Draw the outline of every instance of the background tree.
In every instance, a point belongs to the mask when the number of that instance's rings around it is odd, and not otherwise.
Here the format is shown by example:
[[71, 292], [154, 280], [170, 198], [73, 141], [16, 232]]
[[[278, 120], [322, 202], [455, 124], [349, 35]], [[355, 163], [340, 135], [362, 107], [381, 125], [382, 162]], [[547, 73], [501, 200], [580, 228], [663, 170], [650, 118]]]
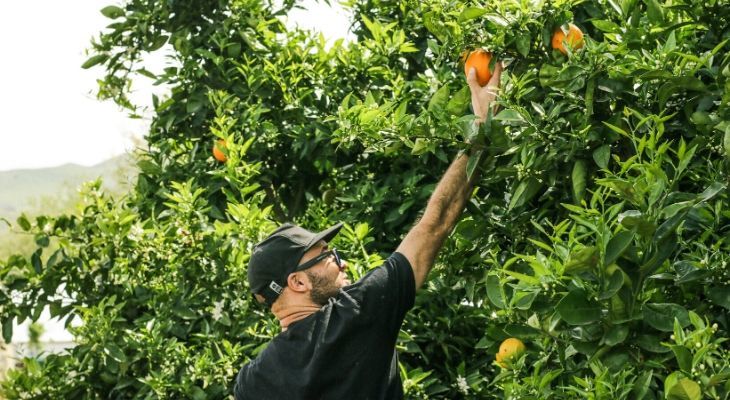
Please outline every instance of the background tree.
[[[82, 323], [73, 331], [79, 344], [68, 354], [29, 361], [2, 386], [6, 397], [111, 398], [224, 398], [230, 393], [234, 374], [278, 332], [277, 322], [248, 297], [245, 268], [252, 246], [277, 224], [290, 219], [316, 230], [341, 219], [350, 223], [334, 244], [346, 251], [354, 279], [381, 263], [416, 219], [440, 175], [467, 138], [475, 139], [483, 178], [405, 324], [398, 345], [408, 398], [728, 398], [730, 361], [726, 344], [730, 305], [727, 182], [730, 146], [728, 22], [727, 1], [508, 1], [477, 5], [442, 1], [350, 1], [357, 42], [326, 46], [323, 38], [285, 29], [279, 18], [296, 4], [275, 5], [257, 0], [178, 2], [131, 1], [101, 10], [113, 21], [94, 43], [94, 54], [83, 67], [104, 66], [99, 95], [134, 110], [126, 96], [132, 80], [144, 75], [172, 87], [169, 98], [154, 99], [155, 113], [136, 186], [127, 197], [115, 202], [96, 185], [86, 191], [81, 215], [17, 220], [20, 227], [35, 234], [58, 237], [61, 247], [42, 263], [43, 243], [34, 257], [12, 256], [0, 264], [3, 333], [7, 339], [11, 320], [36, 319], [45, 305], [57, 316]], [[511, 62], [503, 82], [502, 108], [484, 132], [472, 132], [460, 53], [480, 46]], [[584, 48], [563, 54], [550, 46], [554, 30], [572, 21], [586, 34]], [[155, 75], [139, 66], [145, 52], [159, 51], [168, 43], [176, 64]], [[501, 340], [520, 337], [528, 351], [502, 367], [493, 361]], [[211, 156], [213, 143], [223, 139], [228, 160], [221, 164]]]

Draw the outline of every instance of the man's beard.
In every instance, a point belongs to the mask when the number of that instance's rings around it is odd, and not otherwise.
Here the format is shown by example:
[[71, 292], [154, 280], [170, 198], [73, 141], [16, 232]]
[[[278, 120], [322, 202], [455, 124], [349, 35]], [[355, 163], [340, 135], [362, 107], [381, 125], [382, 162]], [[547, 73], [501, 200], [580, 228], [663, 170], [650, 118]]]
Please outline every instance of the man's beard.
[[308, 277], [312, 285], [312, 289], [310, 295], [313, 302], [321, 306], [325, 306], [330, 298], [335, 297], [339, 291], [340, 287], [336, 285], [335, 280], [330, 280], [323, 276], [308, 271], [304, 271]]

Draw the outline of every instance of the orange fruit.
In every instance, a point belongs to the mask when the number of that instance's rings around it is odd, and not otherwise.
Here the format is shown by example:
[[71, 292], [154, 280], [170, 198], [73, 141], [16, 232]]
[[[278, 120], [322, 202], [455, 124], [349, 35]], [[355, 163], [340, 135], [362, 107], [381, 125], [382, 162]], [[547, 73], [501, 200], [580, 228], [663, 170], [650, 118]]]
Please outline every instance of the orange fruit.
[[508, 338], [501, 343], [498, 353], [496, 355], [496, 360], [497, 364], [504, 368], [507, 368], [506, 362], [518, 358], [525, 352], [526, 348], [523, 342], [516, 338]]
[[584, 45], [583, 33], [576, 25], [569, 23], [569, 27], [567, 37], [562, 27], [559, 27], [555, 30], [551, 40], [552, 48], [558, 50], [567, 56], [567, 51], [565, 47], [565, 42], [570, 46], [572, 50], [576, 50], [582, 48]]
[[465, 66], [465, 73], [468, 77], [469, 71], [473, 66], [476, 70], [476, 74], [477, 80], [480, 86], [485, 86], [490, 79], [492, 74], [489, 68], [492, 56], [493, 54], [482, 49], [478, 49], [471, 52], [466, 59], [464, 66]]
[[225, 140], [219, 139], [214, 143], [212, 151], [213, 153], [214, 158], [220, 162], [225, 162], [227, 159], [227, 157], [223, 150], [224, 149], [226, 148], [226, 144]]

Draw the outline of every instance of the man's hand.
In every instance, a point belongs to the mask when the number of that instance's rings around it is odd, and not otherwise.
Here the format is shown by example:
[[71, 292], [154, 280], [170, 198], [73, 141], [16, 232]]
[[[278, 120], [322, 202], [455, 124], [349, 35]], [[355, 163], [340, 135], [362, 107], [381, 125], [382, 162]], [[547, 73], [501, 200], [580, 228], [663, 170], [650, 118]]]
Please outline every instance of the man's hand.
[[[471, 68], [466, 80], [470, 89], [473, 109], [479, 123], [486, 121], [489, 108], [493, 103], [498, 93], [502, 69], [502, 62], [497, 62], [492, 75], [486, 86], [480, 86], [477, 80], [475, 68]], [[496, 105], [492, 111], [496, 113]]]

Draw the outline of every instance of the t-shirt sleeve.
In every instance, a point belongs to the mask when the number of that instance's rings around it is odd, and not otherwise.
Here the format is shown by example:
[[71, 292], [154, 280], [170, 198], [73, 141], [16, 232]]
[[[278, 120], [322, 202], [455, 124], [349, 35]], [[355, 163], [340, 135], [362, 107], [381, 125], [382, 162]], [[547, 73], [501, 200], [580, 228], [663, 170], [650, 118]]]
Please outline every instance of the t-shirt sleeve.
[[400, 253], [394, 252], [385, 260], [384, 264], [372, 270], [353, 286], [356, 292], [354, 295], [359, 299], [361, 312], [370, 319], [384, 322], [388, 327], [399, 330], [406, 313], [414, 306], [415, 292], [415, 280], [411, 266], [406, 257]]

